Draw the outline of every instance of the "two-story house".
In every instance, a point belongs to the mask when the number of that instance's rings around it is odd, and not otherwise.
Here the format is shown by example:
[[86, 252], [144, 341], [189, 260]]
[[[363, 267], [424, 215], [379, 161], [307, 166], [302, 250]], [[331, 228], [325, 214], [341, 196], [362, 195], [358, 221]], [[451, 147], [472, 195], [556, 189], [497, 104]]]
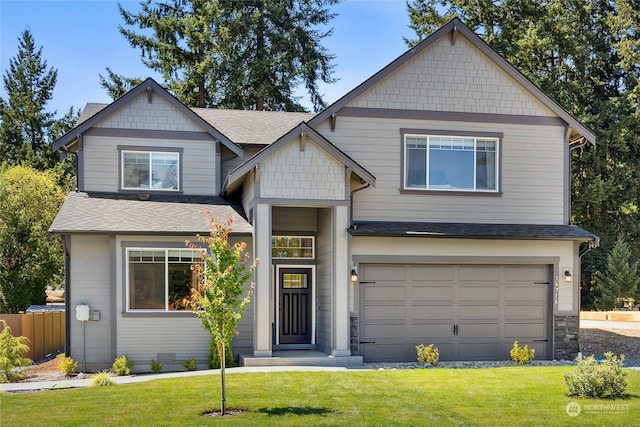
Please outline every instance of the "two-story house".
[[[271, 363], [286, 351], [306, 349], [326, 356], [326, 362], [415, 361], [415, 345], [434, 343], [443, 360], [507, 360], [514, 341], [536, 349], [536, 359], [573, 358], [578, 352], [580, 246], [595, 245], [598, 237], [570, 223], [570, 151], [573, 145], [596, 140], [589, 130], [509, 64], [458, 19], [454, 19], [320, 113], [313, 114], [187, 108], [150, 78], [110, 105], [88, 104], [74, 129], [54, 143], [54, 148], [77, 158], [78, 192], [70, 194], [50, 230], [63, 237], [66, 250], [67, 352], [93, 370], [109, 366], [115, 357], [125, 354], [143, 370], [154, 359], [171, 364], [194, 356], [203, 367], [210, 341], [198, 318], [180, 303], [197, 280], [190, 266], [201, 261], [183, 242], [209, 230], [200, 211], [208, 210], [223, 221], [233, 218], [234, 239], [248, 242], [251, 255], [261, 260], [255, 272], [255, 294], [233, 342], [233, 351], [245, 363]], [[76, 321], [75, 309], [80, 303], [90, 306], [90, 321]]]

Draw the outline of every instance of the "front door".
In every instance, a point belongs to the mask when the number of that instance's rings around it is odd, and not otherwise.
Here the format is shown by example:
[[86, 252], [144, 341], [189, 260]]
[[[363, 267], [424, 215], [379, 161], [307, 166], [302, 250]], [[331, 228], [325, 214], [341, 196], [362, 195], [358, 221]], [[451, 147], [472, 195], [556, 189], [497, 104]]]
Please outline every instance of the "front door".
[[313, 270], [309, 268], [292, 267], [292, 268], [278, 268], [279, 296], [279, 344], [310, 344], [312, 336], [311, 330], [312, 326], [312, 292]]

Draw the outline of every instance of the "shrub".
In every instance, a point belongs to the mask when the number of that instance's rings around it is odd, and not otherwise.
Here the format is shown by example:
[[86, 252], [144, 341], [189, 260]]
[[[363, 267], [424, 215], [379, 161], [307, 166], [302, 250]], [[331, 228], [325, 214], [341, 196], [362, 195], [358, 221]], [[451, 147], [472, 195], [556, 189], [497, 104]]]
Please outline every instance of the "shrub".
[[[216, 344], [213, 338], [210, 343], [208, 358], [208, 365], [209, 369], [219, 369], [221, 366], [219, 353]], [[233, 356], [231, 345], [227, 343], [225, 351], [225, 368], [233, 367], [235, 363]]]
[[90, 386], [110, 386], [116, 384], [111, 377], [111, 372], [107, 370], [103, 370], [94, 375], [91, 381]]
[[23, 357], [23, 354], [29, 350], [29, 346], [25, 343], [29, 340], [24, 336], [14, 337], [10, 328], [7, 324], [5, 320], [1, 320], [2, 330], [0, 333], [0, 382], [14, 382], [20, 380], [25, 375], [16, 368], [28, 366], [33, 362], [30, 359]]
[[132, 369], [135, 363], [129, 361], [126, 354], [115, 359], [112, 367], [115, 374], [119, 376], [123, 376], [130, 375]]
[[428, 363], [432, 365], [432, 366], [436, 366], [439, 360], [439, 352], [438, 348], [431, 344], [425, 347], [422, 343], [421, 345], [416, 346], [418, 362], [424, 365]]
[[612, 399], [624, 397], [627, 384], [625, 378], [627, 374], [623, 371], [622, 367], [624, 359], [624, 355], [617, 356], [610, 352], [606, 352], [605, 359], [598, 363], [593, 355], [582, 359], [578, 359], [578, 364], [575, 370], [569, 373], [565, 374], [565, 382], [568, 388], [568, 392], [569, 396], [596, 398], [610, 398]]
[[523, 365], [529, 363], [534, 359], [535, 349], [529, 349], [527, 345], [523, 347], [519, 346], [517, 341], [514, 341], [513, 347], [510, 352], [511, 358], [515, 363], [519, 365]]
[[73, 360], [71, 357], [63, 357], [63, 358], [59, 365], [59, 370], [63, 373], [68, 376], [71, 376], [75, 371], [78, 365], [78, 362]]
[[189, 371], [193, 371], [197, 370], [197, 366], [195, 358], [192, 357], [188, 359], [184, 361], [183, 360], [182, 366]]
[[151, 371], [154, 373], [158, 373], [162, 370], [163, 366], [160, 362], [153, 359], [151, 361]]

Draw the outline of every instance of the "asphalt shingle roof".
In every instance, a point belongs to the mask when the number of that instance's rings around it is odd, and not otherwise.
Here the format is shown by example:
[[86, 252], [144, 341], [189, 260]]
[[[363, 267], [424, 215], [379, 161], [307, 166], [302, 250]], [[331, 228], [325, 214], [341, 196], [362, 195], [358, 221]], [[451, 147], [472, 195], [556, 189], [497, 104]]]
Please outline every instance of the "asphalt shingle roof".
[[[190, 108], [200, 117], [236, 144], [271, 144], [283, 135], [303, 121], [309, 121], [315, 114], [292, 112], [257, 111], [249, 110], [234, 110], [207, 108]], [[87, 103], [78, 120], [76, 126], [87, 120], [108, 106], [110, 104], [92, 103]]]
[[445, 237], [463, 238], [534, 239], [558, 239], [583, 241], [598, 240], [597, 236], [575, 225], [541, 225], [519, 224], [494, 224], [407, 222], [356, 222], [350, 232], [354, 235], [366, 236], [371, 235], [398, 236]]
[[219, 197], [151, 195], [148, 201], [138, 200], [138, 195], [127, 195], [95, 193], [70, 193], [48, 231], [56, 234], [77, 233], [147, 234], [148, 233], [189, 235], [199, 233], [204, 234], [210, 231], [202, 211], [207, 211], [224, 223], [229, 219], [233, 220], [232, 229], [234, 234], [251, 234], [252, 225], [246, 220], [242, 207]]

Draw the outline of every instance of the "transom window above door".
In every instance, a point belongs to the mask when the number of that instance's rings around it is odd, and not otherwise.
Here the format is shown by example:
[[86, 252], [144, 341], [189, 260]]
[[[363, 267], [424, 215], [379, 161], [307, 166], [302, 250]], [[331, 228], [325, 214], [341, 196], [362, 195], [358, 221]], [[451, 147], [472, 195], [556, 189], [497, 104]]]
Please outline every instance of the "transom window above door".
[[138, 190], [140, 189], [162, 191], [178, 191], [180, 187], [180, 152], [162, 151], [121, 150], [121, 188], [124, 190]]
[[314, 259], [314, 242], [315, 240], [313, 236], [274, 236], [272, 239], [272, 258], [299, 258]]
[[499, 159], [498, 155], [500, 137], [471, 136], [427, 135], [405, 133], [403, 138], [404, 154], [404, 189], [411, 190], [498, 192], [499, 174]]

